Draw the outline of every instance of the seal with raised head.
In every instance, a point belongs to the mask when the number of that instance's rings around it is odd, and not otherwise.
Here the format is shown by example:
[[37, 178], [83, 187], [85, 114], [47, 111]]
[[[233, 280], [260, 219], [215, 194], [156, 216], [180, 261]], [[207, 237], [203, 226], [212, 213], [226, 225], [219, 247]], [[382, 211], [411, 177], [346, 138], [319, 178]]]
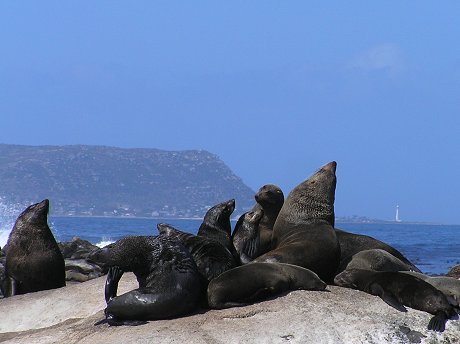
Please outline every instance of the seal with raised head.
[[202, 237], [181, 231], [166, 223], [158, 223], [157, 227], [160, 234], [174, 238], [178, 240], [188, 249], [194, 260], [199, 271], [208, 282], [222, 273], [230, 269], [239, 265], [239, 263], [228, 249], [219, 242], [205, 237]]
[[63, 256], [49, 227], [47, 220], [49, 208], [49, 200], [45, 198], [42, 202], [31, 205], [22, 212], [17, 219], [8, 239], [5, 264], [5, 278], [3, 282], [3, 292], [5, 297], [43, 290], [53, 289], [65, 286], [65, 264]]
[[352, 269], [344, 271], [336, 276], [334, 280], [336, 285], [360, 290], [370, 294], [378, 296], [389, 305], [403, 312], [407, 312], [406, 306], [435, 315], [430, 321], [428, 325], [428, 329], [440, 332], [444, 331], [447, 319], [456, 315], [454, 308], [443, 293], [428, 283], [414, 276], [402, 272], [384, 271], [375, 271], [359, 269]]
[[260, 235], [260, 222], [263, 216], [263, 210], [259, 208], [258, 209], [245, 213], [241, 215], [235, 226], [235, 228], [232, 234], [232, 238], [233, 244], [242, 264], [246, 264], [250, 262], [255, 258], [259, 256], [260, 244], [261, 240]]
[[197, 233], [197, 236], [203, 237], [214, 240], [221, 243], [225, 247], [237, 258], [236, 252], [232, 242], [231, 233], [231, 226], [230, 217], [235, 208], [235, 200], [233, 199], [218, 204], [210, 208], [206, 213]]
[[312, 271], [295, 265], [280, 263], [259, 263], [247, 264], [227, 271], [211, 281], [208, 286], [208, 303], [211, 308], [217, 309], [242, 306], [291, 290], [325, 290], [326, 284]]
[[404, 256], [401, 252], [389, 245], [372, 237], [364, 235], [352, 233], [339, 229], [335, 229], [336, 235], [340, 244], [341, 254], [340, 263], [338, 273], [344, 270], [354, 255], [361, 251], [372, 249], [382, 249], [393, 255], [404, 263], [410, 266], [412, 271], [422, 272], [417, 267]]
[[297, 265], [312, 270], [324, 281], [329, 282], [333, 280], [336, 271], [340, 260], [340, 246], [334, 230], [334, 206], [336, 182], [336, 162], [334, 161], [323, 166], [314, 174], [291, 191], [283, 205], [274, 224], [272, 240], [272, 250], [254, 260], [258, 262], [279, 262]]
[[377, 271], [409, 271], [413, 270], [413, 266], [405, 263], [388, 252], [384, 250], [380, 249], [371, 249], [369, 250], [364, 250], [359, 252], [354, 255], [346, 267], [346, 269], [363, 269]]
[[[184, 315], [194, 310], [202, 303], [205, 296], [205, 285], [193, 259], [187, 249], [177, 240], [163, 235], [157, 236], [134, 236], [126, 237], [90, 254], [89, 258], [104, 262], [111, 267], [107, 276], [105, 291], [107, 306], [105, 310], [106, 320], [110, 325], [138, 325], [148, 320], [167, 319]], [[118, 283], [124, 272], [132, 271], [138, 280], [139, 288], [117, 296]]]

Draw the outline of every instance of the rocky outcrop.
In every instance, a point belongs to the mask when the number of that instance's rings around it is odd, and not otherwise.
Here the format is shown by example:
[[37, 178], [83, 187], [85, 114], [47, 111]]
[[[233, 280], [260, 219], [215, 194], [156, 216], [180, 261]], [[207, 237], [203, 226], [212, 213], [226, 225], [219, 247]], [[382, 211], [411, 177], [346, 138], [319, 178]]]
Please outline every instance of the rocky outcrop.
[[[367, 343], [460, 343], [460, 320], [449, 320], [443, 333], [426, 330], [431, 314], [411, 309], [405, 314], [390, 307], [379, 298], [359, 291], [330, 286], [327, 292], [313, 291], [295, 291], [276, 298], [248, 306], [221, 310], [202, 310], [186, 317], [168, 320], [152, 321], [145, 325], [134, 327], [110, 327], [106, 324], [93, 325], [104, 317], [103, 310], [105, 306], [103, 292], [105, 278], [101, 277], [90, 281], [61, 288], [22, 295], [0, 300], [0, 314], [9, 314], [0, 321], [0, 342], [11, 343], [89, 343], [93, 344], [139, 343], [179, 343], [183, 342], [200, 344], [227, 343]], [[120, 283], [120, 293], [137, 286], [134, 275], [125, 273]]]
[[457, 265], [453, 267], [448, 271], [447, 276], [452, 277], [459, 279], [460, 279], [460, 265]]

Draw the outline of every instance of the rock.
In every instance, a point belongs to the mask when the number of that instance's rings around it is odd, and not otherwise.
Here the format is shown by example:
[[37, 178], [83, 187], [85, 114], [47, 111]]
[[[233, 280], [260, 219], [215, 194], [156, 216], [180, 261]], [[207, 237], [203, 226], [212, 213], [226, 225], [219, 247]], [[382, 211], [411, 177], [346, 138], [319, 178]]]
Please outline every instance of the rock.
[[452, 277], [459, 279], [460, 279], [460, 264], [453, 267], [448, 271], [447, 276]]
[[58, 243], [60, 249], [65, 259], [66, 281], [81, 282], [87, 281], [91, 279], [99, 277], [107, 273], [107, 267], [102, 264], [88, 260], [88, 255], [92, 252], [99, 249], [98, 247], [85, 240], [81, 239], [78, 237], [73, 237], [71, 241]]
[[[193, 344], [234, 343], [391, 343], [460, 343], [460, 320], [448, 320], [444, 333], [437, 333], [426, 329], [432, 315], [409, 308], [407, 313], [400, 312], [390, 307], [379, 298], [359, 291], [328, 285], [329, 292], [311, 291], [295, 291], [276, 298], [245, 307], [216, 310], [203, 310], [189, 316], [168, 320], [152, 321], [145, 325], [134, 327], [110, 327], [106, 324], [93, 325], [103, 318], [104, 301], [103, 292], [105, 278], [101, 277], [90, 281], [61, 288], [22, 295], [0, 300], [0, 314], [8, 314], [0, 323], [0, 342], [20, 344], [47, 343], [72, 343], [111, 344], [131, 342], [140, 343], [178, 343], [185, 342]], [[133, 274], [124, 274], [120, 284], [120, 293], [138, 286]]]

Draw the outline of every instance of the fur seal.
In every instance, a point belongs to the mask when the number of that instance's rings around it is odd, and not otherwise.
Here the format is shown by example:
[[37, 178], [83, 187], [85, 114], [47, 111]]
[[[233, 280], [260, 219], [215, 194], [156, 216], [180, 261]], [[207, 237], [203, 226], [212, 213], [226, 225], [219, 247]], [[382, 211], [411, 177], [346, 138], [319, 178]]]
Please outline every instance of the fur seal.
[[[107, 306], [105, 310], [106, 320], [110, 325], [137, 325], [143, 323], [147, 320], [166, 319], [181, 316], [195, 310], [202, 301], [205, 291], [201, 276], [188, 250], [178, 241], [166, 236], [130, 236], [119, 240], [91, 254], [97, 261], [104, 261], [111, 267], [107, 276], [105, 291]], [[117, 296], [118, 283], [123, 274], [128, 271], [133, 272], [138, 280], [139, 288]]]
[[422, 272], [401, 253], [397, 250], [389, 245], [381, 241], [369, 236], [352, 233], [339, 229], [335, 229], [336, 235], [340, 244], [341, 252], [340, 266], [339, 267], [338, 272], [344, 271], [347, 265], [355, 254], [361, 251], [372, 249], [381, 249], [386, 251], [406, 264], [410, 266], [412, 271]]
[[344, 271], [335, 277], [334, 282], [340, 286], [354, 288], [379, 297], [389, 305], [401, 311], [406, 312], [407, 310], [403, 305], [419, 310], [427, 312], [434, 315], [428, 325], [428, 329], [440, 332], [444, 331], [445, 327], [445, 321], [456, 314], [454, 307], [450, 305], [446, 297], [443, 293], [426, 282], [414, 276], [400, 272], [386, 271], [381, 272], [361, 269], [352, 269]]
[[[262, 216], [256, 227], [250, 229], [246, 228], [241, 228], [241, 226], [255, 226], [248, 221], [255, 221], [249, 218], [245, 218], [246, 213], [241, 216], [236, 224], [232, 235], [232, 239], [236, 249], [242, 260], [249, 261], [269, 251], [272, 247], [271, 243], [274, 223], [284, 202], [284, 195], [281, 189], [277, 186], [273, 184], [268, 184], [261, 187], [255, 196], [256, 203], [251, 210], [251, 216], [262, 211]], [[247, 249], [251, 248], [251, 253], [242, 251], [242, 249], [247, 243]]]
[[336, 180], [336, 162], [334, 161], [325, 165], [309, 178], [300, 184], [290, 192], [282, 207], [274, 224], [272, 240], [273, 249], [254, 260], [258, 262], [279, 262], [297, 265], [309, 269], [318, 274], [320, 278], [326, 282], [333, 281], [340, 259], [340, 246], [334, 230], [334, 207]]
[[227, 271], [211, 281], [208, 286], [208, 303], [211, 308], [219, 309], [232, 307], [243, 306], [280, 293], [291, 290], [325, 290], [326, 284], [312, 271], [295, 265], [280, 263], [251, 263]]
[[381, 249], [372, 249], [358, 252], [352, 258], [346, 267], [347, 270], [352, 269], [361, 269], [377, 271], [411, 271], [414, 267], [403, 262], [386, 251]]
[[168, 224], [162, 223], [158, 223], [157, 227], [160, 234], [177, 239], [187, 248], [196, 264], [199, 271], [208, 282], [222, 273], [230, 269], [239, 265], [239, 261], [236, 260], [230, 251], [219, 242], [206, 238], [183, 232]]
[[45, 198], [42, 202], [31, 205], [22, 212], [17, 219], [8, 240], [7, 245], [5, 268], [5, 278], [3, 282], [3, 290], [5, 297], [32, 292], [62, 287], [66, 285], [65, 278], [65, 266], [64, 259], [53, 235], [48, 225], [47, 219], [49, 208], [49, 200]]
[[260, 208], [243, 214], [239, 219], [232, 234], [232, 241], [238, 255], [242, 264], [247, 264], [260, 255], [259, 252], [261, 243], [260, 230], [260, 222], [263, 216], [263, 210]]
[[404, 271], [403, 273], [409, 274], [421, 279], [430, 284], [445, 294], [448, 299], [449, 303], [458, 308], [460, 301], [460, 280], [452, 277], [444, 276], [429, 276], [422, 273], [415, 272], [411, 271]]
[[231, 226], [230, 217], [235, 208], [235, 200], [233, 199], [218, 204], [210, 208], [206, 213], [197, 233], [197, 236], [203, 237], [214, 240], [221, 243], [225, 247], [237, 258], [237, 255], [231, 239]]

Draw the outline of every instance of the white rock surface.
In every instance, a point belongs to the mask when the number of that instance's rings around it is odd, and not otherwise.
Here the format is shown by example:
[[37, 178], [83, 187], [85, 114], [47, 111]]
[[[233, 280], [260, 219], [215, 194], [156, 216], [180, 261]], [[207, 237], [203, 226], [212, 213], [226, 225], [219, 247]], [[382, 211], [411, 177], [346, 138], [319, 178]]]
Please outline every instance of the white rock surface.
[[[92, 343], [114, 344], [119, 343], [189, 343], [193, 344], [234, 343], [414, 343], [460, 343], [460, 320], [449, 320], [442, 334], [427, 330], [427, 325], [432, 315], [411, 309], [406, 313], [402, 313], [388, 306], [378, 298], [358, 291], [332, 286], [328, 286], [329, 292], [295, 291], [271, 300], [244, 307], [221, 310], [205, 310], [183, 318], [150, 322], [145, 325], [134, 327], [110, 327], [106, 324], [94, 326], [103, 316], [104, 301], [103, 292], [105, 276], [97, 279], [59, 289], [28, 294], [0, 300], [0, 343]], [[137, 287], [137, 282], [132, 274], [125, 274], [120, 284], [121, 292]]]

